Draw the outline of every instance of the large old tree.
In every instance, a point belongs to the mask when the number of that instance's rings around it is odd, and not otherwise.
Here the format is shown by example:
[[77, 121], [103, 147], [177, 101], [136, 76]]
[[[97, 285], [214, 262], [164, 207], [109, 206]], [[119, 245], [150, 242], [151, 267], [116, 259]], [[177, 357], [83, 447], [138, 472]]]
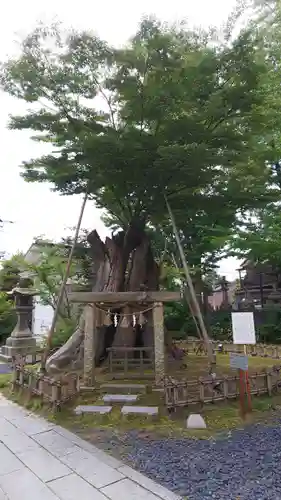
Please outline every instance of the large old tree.
[[[230, 43], [230, 38], [221, 41], [209, 34], [164, 26], [155, 21], [145, 20], [125, 48], [116, 49], [91, 33], [60, 34], [56, 29], [38, 28], [23, 41], [21, 56], [2, 65], [1, 87], [11, 95], [28, 102], [30, 109], [24, 116], [13, 116], [9, 124], [12, 129], [29, 129], [35, 133], [34, 139], [52, 144], [52, 151], [49, 155], [30, 161], [23, 159], [22, 176], [29, 182], [51, 182], [56, 190], [65, 195], [88, 192], [98, 207], [106, 209], [108, 223], [119, 229], [103, 243], [95, 231], [89, 237], [93, 260], [93, 289], [114, 291], [147, 289], [157, 289], [159, 285], [159, 268], [153, 255], [149, 234], [161, 231], [162, 239], [173, 244], [163, 195], [169, 199], [179, 227], [184, 246], [192, 265], [200, 269], [203, 265], [216, 259], [236, 224], [237, 215], [267, 203], [276, 193], [270, 188], [271, 174], [263, 164], [270, 146], [262, 140], [266, 126], [273, 127], [264, 111], [265, 95], [263, 91], [267, 65], [257, 52], [256, 40], [251, 31], [243, 31]], [[120, 328], [114, 338], [115, 343], [135, 344], [136, 334], [122, 337]], [[146, 345], [152, 342], [148, 329], [142, 340]]]

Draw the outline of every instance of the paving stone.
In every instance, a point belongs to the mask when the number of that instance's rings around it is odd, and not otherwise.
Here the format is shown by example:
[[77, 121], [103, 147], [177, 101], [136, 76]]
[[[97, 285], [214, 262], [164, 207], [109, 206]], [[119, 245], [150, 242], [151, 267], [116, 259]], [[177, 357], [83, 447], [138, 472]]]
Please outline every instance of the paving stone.
[[38, 444], [31, 438], [15, 427], [13, 431], [14, 432], [1, 435], [1, 440], [6, 446], [11, 451], [16, 454], [22, 452], [32, 449], [34, 450], [39, 448]]
[[114, 484], [107, 486], [101, 490], [110, 500], [159, 500], [159, 497], [155, 495], [129, 479], [125, 479]]
[[45, 432], [52, 429], [54, 426], [54, 424], [49, 423], [45, 420], [35, 416], [31, 415], [25, 415], [27, 416], [22, 416], [10, 419], [10, 422], [29, 436], [30, 436]]
[[107, 394], [102, 397], [103, 401], [109, 403], [123, 403], [127, 402], [128, 403], [132, 403], [137, 401], [139, 397], [139, 395], [117, 394]]
[[5, 404], [2, 399], [1, 401], [0, 408], [0, 417], [3, 417], [7, 419], [17, 418], [22, 416], [23, 417], [27, 415], [27, 412], [22, 409], [11, 403], [9, 404]]
[[144, 406], [143, 407], [139, 406], [123, 406], [120, 412], [124, 415], [130, 415], [128, 414], [135, 415], [146, 415], [153, 416], [158, 415], [158, 407], [154, 407]]
[[53, 455], [58, 458], [62, 457], [70, 453], [77, 451], [79, 451], [79, 447], [72, 442], [67, 439], [53, 430], [44, 433], [38, 434], [33, 437], [34, 440]]
[[115, 469], [105, 464], [98, 458], [94, 456], [90, 453], [84, 450], [80, 450], [80, 451], [67, 455], [61, 459], [63, 462], [65, 464], [84, 479], [95, 487], [100, 488], [125, 478], [124, 477], [123, 474]]
[[49, 486], [52, 490], [57, 496], [61, 500], [79, 500], [77, 499], [86, 500], [108, 500], [104, 495], [80, 477], [73, 473], [72, 475], [52, 481]]
[[0, 417], [0, 434], [1, 436], [11, 434], [16, 430], [16, 427], [9, 421], [2, 417]]
[[163, 500], [181, 500], [181, 497], [172, 492], [140, 473], [128, 466], [123, 466], [117, 470], [119, 471], [133, 481], [137, 483], [141, 486], [152, 492]]
[[132, 390], [136, 393], [145, 393], [146, 391], [146, 385], [140, 384], [121, 384], [115, 383], [117, 384], [112, 383], [109, 383], [105, 384], [101, 384], [100, 388], [104, 391], [110, 391], [108, 390], [116, 391], [120, 393], [120, 390], [125, 392], [127, 391], [129, 394]]
[[78, 446], [82, 449], [88, 451], [101, 461], [113, 468], [116, 469], [122, 466], [122, 462], [111, 456], [95, 446], [89, 442], [82, 439], [75, 434], [59, 426], [55, 426], [54, 430], [64, 437]]
[[14, 472], [0, 477], [0, 486], [7, 495], [9, 500], [60, 500], [45, 484], [30, 471], [26, 468], [22, 469]]
[[19, 459], [38, 477], [43, 481], [46, 482], [71, 474], [72, 471], [64, 464], [42, 448], [38, 450], [31, 450], [18, 454]]
[[112, 406], [106, 406], [98, 405], [100, 406], [88, 405], [79, 405], [81, 406], [77, 406], [74, 410], [74, 413], [77, 415], [88, 414], [93, 414], [91, 413], [98, 414], [107, 414], [111, 412], [112, 408]]
[[[0, 443], [0, 476], [3, 475], [22, 469], [24, 466], [20, 460], [2, 443]], [[0, 434], [2, 430], [0, 427]]]

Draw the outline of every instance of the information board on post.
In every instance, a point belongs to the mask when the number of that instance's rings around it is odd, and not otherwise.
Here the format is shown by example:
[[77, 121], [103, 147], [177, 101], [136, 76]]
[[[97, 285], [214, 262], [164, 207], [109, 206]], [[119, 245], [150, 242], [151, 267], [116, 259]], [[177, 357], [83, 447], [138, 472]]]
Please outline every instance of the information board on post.
[[241, 370], [243, 371], [247, 371], [248, 369], [248, 358], [245, 354], [230, 353], [230, 367], [233, 369]]
[[233, 343], [239, 345], [247, 345], [251, 344], [252, 345], [256, 344], [256, 337], [255, 330], [254, 317], [253, 312], [232, 312], [231, 315], [232, 323], [233, 339]]

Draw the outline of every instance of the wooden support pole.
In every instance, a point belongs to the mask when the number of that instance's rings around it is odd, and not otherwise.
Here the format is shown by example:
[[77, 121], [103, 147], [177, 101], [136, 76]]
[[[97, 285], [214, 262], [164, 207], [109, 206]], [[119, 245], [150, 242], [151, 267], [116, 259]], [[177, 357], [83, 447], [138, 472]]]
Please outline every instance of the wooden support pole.
[[[203, 342], [203, 340], [201, 332], [196, 318], [194, 314], [193, 313], [192, 306], [188, 295], [188, 291], [186, 287], [187, 286], [182, 285], [183, 294], [186, 300], [188, 306], [195, 325], [196, 329], [199, 339]], [[173, 253], [172, 255], [172, 259], [175, 267], [179, 274], [180, 271], [174, 255]]]
[[240, 369], [239, 370], [239, 391], [240, 403], [240, 407], [241, 415], [242, 419], [244, 419], [246, 414], [245, 401], [245, 384], [244, 371]]
[[85, 307], [85, 322], [84, 345], [84, 385], [87, 387], [93, 387], [95, 380], [95, 347], [96, 341], [95, 337], [96, 335], [97, 311], [94, 306], [89, 306], [89, 305]]
[[53, 317], [51, 326], [47, 336], [46, 343], [46, 347], [43, 354], [41, 362], [41, 371], [45, 373], [45, 367], [46, 363], [51, 347], [53, 334], [54, 334], [56, 324], [59, 314], [60, 308], [62, 304], [63, 298], [65, 291], [66, 284], [69, 277], [72, 262], [75, 248], [78, 240], [79, 234], [80, 229], [85, 208], [88, 197], [88, 194], [86, 193], [83, 200], [76, 229], [72, 246], [69, 254], [66, 268], [64, 277], [62, 282]]
[[165, 374], [165, 357], [164, 326], [164, 322], [163, 305], [160, 301], [154, 304], [153, 313], [154, 340], [155, 360], [155, 381], [156, 385], [159, 385]]
[[191, 277], [189, 269], [181, 243], [179, 235], [173, 214], [170, 206], [168, 202], [166, 196], [165, 199], [172, 225], [174, 234], [180, 255], [183, 267], [185, 274], [191, 297], [192, 302], [194, 307], [194, 311], [198, 320], [200, 328], [204, 341], [207, 351], [210, 364], [212, 370], [212, 366], [215, 365], [215, 356], [213, 352], [212, 346], [207, 332], [201, 311]]

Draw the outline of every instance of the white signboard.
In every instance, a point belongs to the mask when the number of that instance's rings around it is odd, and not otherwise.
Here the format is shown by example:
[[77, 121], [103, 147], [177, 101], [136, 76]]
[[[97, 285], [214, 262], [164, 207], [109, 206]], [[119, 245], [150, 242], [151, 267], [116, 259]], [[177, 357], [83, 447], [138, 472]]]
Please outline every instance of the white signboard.
[[253, 312], [235, 312], [231, 313], [232, 319], [233, 341], [234, 344], [242, 344], [246, 345], [251, 344], [256, 344], [255, 326], [254, 321], [254, 317]]
[[246, 355], [234, 353], [230, 353], [230, 367], [234, 369], [239, 369], [245, 371], [249, 370], [248, 369], [248, 358]]

